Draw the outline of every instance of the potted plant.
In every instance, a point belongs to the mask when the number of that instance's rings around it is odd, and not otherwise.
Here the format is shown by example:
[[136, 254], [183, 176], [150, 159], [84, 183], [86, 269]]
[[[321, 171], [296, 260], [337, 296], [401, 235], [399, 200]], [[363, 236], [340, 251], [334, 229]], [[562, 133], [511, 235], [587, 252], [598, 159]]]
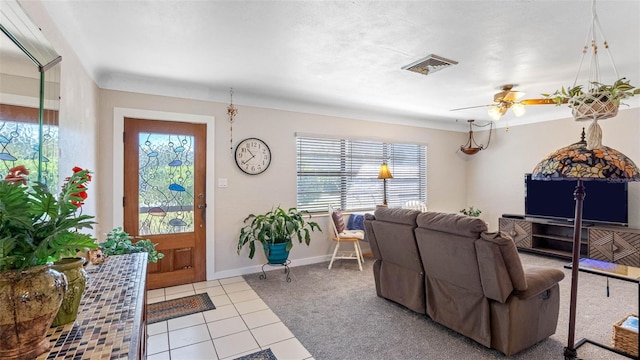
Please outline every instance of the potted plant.
[[467, 216], [474, 217], [478, 217], [481, 213], [482, 211], [479, 209], [477, 209], [472, 206], [471, 206], [467, 209], [463, 209], [459, 212]]
[[120, 227], [118, 227], [106, 234], [107, 237], [105, 242], [100, 243], [99, 245], [102, 250], [104, 255], [115, 255], [135, 253], [143, 252], [147, 252], [147, 259], [149, 263], [155, 263], [164, 257], [164, 254], [157, 251], [156, 248], [156, 244], [152, 243], [150, 239], [143, 239], [131, 236]]
[[293, 238], [296, 237], [301, 244], [304, 238], [307, 247], [310, 243], [310, 231], [318, 230], [322, 231], [316, 222], [309, 221], [305, 221], [305, 216], [311, 217], [308, 211], [300, 211], [295, 208], [291, 208], [286, 211], [278, 206], [277, 208], [273, 208], [265, 214], [258, 215], [250, 214], [244, 220], [245, 226], [241, 229], [238, 242], [237, 249], [238, 254], [247, 243], [250, 249], [249, 256], [252, 259], [255, 253], [255, 241], [261, 243], [270, 264], [284, 264], [287, 260], [289, 252], [293, 245]]
[[550, 99], [558, 106], [567, 103], [572, 109], [573, 116], [577, 120], [594, 120], [605, 119], [616, 115], [619, 106], [624, 99], [640, 94], [640, 90], [631, 85], [629, 80], [623, 77], [614, 82], [611, 86], [597, 82], [592, 82], [589, 90], [585, 92], [582, 85], [566, 88], [563, 87], [551, 94], [541, 94]]
[[24, 166], [18, 166], [11, 169], [4, 181], [0, 181], [0, 359], [32, 358], [49, 349], [50, 345], [45, 333], [51, 325], [59, 309], [67, 288], [66, 276], [50, 268], [50, 263], [72, 255], [82, 248], [93, 248], [97, 246], [91, 236], [76, 231], [81, 229], [92, 228], [93, 216], [76, 213], [86, 197], [86, 185], [91, 179], [88, 171], [76, 167], [72, 176], [66, 179], [58, 198], [54, 197], [44, 184], [36, 183], [28, 186], [26, 178], [28, 171]]

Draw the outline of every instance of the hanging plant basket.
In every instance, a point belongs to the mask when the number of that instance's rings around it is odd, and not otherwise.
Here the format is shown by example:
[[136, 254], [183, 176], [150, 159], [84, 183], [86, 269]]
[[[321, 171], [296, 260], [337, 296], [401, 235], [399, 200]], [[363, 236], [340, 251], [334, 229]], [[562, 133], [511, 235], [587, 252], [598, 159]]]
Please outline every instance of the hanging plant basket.
[[583, 96], [569, 100], [569, 105], [572, 109], [572, 115], [576, 121], [602, 120], [614, 117], [618, 114], [619, 102], [612, 102], [607, 96], [600, 93], [590, 93]]

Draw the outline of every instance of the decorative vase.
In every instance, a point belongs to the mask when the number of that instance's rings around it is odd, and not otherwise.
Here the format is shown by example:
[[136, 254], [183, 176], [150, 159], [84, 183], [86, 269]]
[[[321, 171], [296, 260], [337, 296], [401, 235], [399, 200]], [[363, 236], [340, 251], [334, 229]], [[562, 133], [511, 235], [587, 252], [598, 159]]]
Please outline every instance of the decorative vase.
[[59, 308], [67, 288], [65, 276], [61, 273], [52, 269], [48, 266], [42, 265], [19, 270], [11, 270], [0, 273], [0, 359], [31, 359], [50, 349], [51, 345], [46, 335], [49, 328]]
[[76, 257], [72, 258], [64, 258], [54, 263], [51, 267], [55, 270], [65, 274], [67, 278], [67, 291], [63, 299], [62, 303], [54, 320], [51, 326], [57, 326], [66, 324], [75, 321], [78, 312], [78, 308], [86, 285], [86, 272], [83, 267], [85, 259], [81, 257]]
[[269, 264], [284, 264], [287, 260], [290, 252], [286, 250], [287, 243], [277, 243], [275, 244], [263, 244], [263, 248]]

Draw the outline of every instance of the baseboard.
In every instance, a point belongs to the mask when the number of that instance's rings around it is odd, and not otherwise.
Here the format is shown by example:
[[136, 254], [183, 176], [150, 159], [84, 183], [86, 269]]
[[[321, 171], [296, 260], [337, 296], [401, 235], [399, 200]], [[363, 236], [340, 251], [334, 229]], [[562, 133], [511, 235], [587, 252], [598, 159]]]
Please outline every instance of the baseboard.
[[[253, 266], [235, 269], [220, 271], [214, 273], [212, 278], [208, 278], [207, 280], [212, 280], [221, 279], [250, 274], [257, 273], [262, 271], [262, 264]], [[308, 265], [323, 262], [330, 261], [332, 255], [324, 255], [320, 256], [298, 259], [293, 259], [289, 266], [292, 268], [299, 266]], [[265, 273], [267, 271], [280, 270], [281, 268], [274, 266], [264, 266]]]

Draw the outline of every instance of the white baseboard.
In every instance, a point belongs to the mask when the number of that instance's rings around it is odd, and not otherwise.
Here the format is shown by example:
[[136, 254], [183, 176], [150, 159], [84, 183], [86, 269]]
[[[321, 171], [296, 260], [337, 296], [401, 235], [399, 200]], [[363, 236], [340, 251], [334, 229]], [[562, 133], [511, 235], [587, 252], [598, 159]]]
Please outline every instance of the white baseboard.
[[[213, 274], [213, 278], [210, 278], [206, 280], [212, 280], [221, 279], [250, 274], [257, 273], [262, 271], [263, 265], [254, 266], [236, 269], [220, 271]], [[289, 267], [293, 268], [294, 267], [312, 264], [329, 261], [331, 259], [331, 255], [325, 255], [321, 256], [299, 259], [292, 260]], [[281, 270], [280, 266], [264, 266], [264, 272], [276, 270]]]

